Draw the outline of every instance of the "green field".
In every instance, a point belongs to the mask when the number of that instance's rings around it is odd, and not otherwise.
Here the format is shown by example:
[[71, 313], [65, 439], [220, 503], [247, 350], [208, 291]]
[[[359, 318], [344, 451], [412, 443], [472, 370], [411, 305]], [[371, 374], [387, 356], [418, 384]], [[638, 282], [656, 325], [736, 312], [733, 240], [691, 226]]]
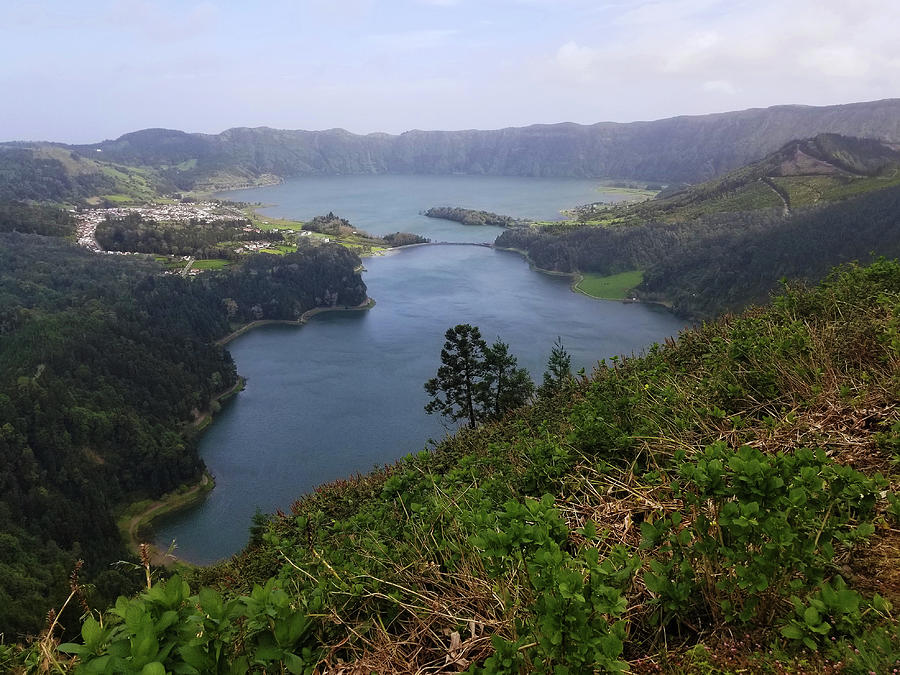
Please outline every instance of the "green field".
[[209, 259], [207, 260], [197, 260], [192, 265], [192, 269], [204, 271], [211, 270], [218, 270], [226, 267], [231, 264], [228, 260], [220, 259]]
[[575, 290], [591, 297], [600, 299], [619, 300], [626, 299], [628, 291], [641, 283], [643, 279], [643, 272], [639, 269], [608, 276], [603, 276], [592, 274], [586, 274], [574, 286]]
[[277, 218], [263, 215], [258, 213], [255, 206], [246, 206], [241, 209], [254, 226], [264, 231], [290, 229], [300, 232], [303, 228], [303, 222], [295, 220]]

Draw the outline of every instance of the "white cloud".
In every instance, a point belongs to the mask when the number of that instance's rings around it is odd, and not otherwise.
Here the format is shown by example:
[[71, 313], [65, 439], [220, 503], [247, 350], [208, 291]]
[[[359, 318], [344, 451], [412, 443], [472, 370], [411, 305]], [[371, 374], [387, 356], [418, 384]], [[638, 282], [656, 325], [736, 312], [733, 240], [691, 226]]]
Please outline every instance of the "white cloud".
[[580, 45], [573, 41], [570, 41], [560, 47], [557, 51], [555, 59], [557, 64], [562, 68], [575, 74], [581, 76], [587, 75], [600, 56], [600, 52], [598, 50]]
[[874, 55], [863, 53], [855, 47], [842, 45], [830, 45], [814, 49], [799, 56], [799, 63], [826, 76], [845, 78], [861, 78], [866, 76], [870, 70]]
[[[895, 38], [895, 27], [900, 21], [899, 0], [786, 0], [637, 0], [625, 8], [608, 9], [596, 26], [584, 26], [554, 51], [547, 51], [543, 67], [536, 69], [542, 85], [557, 87], [559, 93], [579, 94], [585, 104], [593, 97], [598, 106], [632, 108], [641, 105], [653, 107], [655, 116], [706, 111], [787, 103], [823, 104], [896, 96], [900, 75], [900, 41]], [[593, 94], [582, 85], [596, 82]], [[615, 103], [604, 93], [616, 90]], [[633, 119], [642, 115], [638, 112], [628, 115]]]
[[712, 30], [693, 34], [679, 44], [673, 45], [664, 56], [663, 72], [679, 72], [693, 69], [703, 65], [707, 61], [716, 58], [717, 52], [716, 48], [721, 42], [721, 37]]
[[735, 95], [738, 91], [734, 84], [727, 80], [711, 80], [703, 83], [702, 88], [705, 91], [713, 93], [719, 93], [729, 95]]

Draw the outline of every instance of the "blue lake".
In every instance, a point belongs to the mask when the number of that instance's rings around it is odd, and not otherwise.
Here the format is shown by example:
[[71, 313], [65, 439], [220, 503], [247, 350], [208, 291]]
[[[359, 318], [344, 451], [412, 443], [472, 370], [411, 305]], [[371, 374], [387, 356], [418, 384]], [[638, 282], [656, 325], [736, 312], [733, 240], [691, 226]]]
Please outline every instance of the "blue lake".
[[[449, 432], [438, 418], [424, 414], [424, 382], [435, 374], [446, 329], [461, 322], [478, 325], [488, 343], [499, 335], [538, 382], [557, 335], [573, 357], [573, 366], [590, 370], [599, 359], [618, 354], [632, 354], [681, 330], [684, 322], [658, 307], [594, 300], [570, 291], [568, 278], [536, 273], [517, 254], [475, 246], [434, 246], [403, 249], [386, 256], [366, 259], [364, 278], [377, 305], [369, 311], [327, 313], [316, 316], [304, 327], [275, 325], [258, 328], [236, 339], [228, 346], [248, 387], [224, 407], [200, 441], [200, 451], [217, 483], [204, 504], [156, 524], [155, 544], [165, 548], [174, 538], [177, 555], [191, 562], [206, 563], [227, 557], [244, 547], [254, 511], [287, 510], [295, 499], [323, 482], [365, 471], [418, 450]], [[391, 230], [357, 223], [337, 198], [330, 209], [374, 232]], [[503, 179], [520, 182], [523, 192], [533, 191], [532, 179]], [[478, 207], [510, 214], [500, 205], [485, 202]], [[305, 212], [284, 212], [288, 216], [304, 218]], [[450, 224], [467, 235], [472, 228]], [[261, 190], [249, 193], [266, 202]]]
[[434, 206], [451, 206], [492, 211], [503, 215], [536, 220], [558, 220], [562, 218], [561, 211], [580, 204], [600, 201], [617, 202], [625, 198], [621, 192], [604, 190], [598, 181], [586, 179], [479, 176], [427, 176], [364, 175], [360, 176], [322, 176], [291, 179], [279, 185], [221, 193], [222, 197], [233, 200], [270, 205], [260, 209], [260, 213], [278, 217], [305, 220], [331, 211], [370, 233], [379, 235], [399, 231], [416, 233], [435, 241], [466, 242], [492, 242], [503, 230], [490, 226], [463, 226], [447, 221], [425, 217], [420, 213]]

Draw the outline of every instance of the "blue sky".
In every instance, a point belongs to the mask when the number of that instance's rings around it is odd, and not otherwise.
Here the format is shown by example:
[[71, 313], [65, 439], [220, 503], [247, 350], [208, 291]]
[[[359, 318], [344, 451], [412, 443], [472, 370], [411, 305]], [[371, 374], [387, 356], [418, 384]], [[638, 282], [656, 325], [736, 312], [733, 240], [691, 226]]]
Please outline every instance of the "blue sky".
[[33, 0], [1, 0], [0, 7], [0, 138], [91, 142], [150, 126], [214, 133], [236, 126], [318, 129], [341, 127], [358, 132], [505, 127], [547, 122], [631, 121], [789, 103], [820, 105], [900, 96], [900, 42], [894, 36], [900, 17], [899, 0], [361, 0]]

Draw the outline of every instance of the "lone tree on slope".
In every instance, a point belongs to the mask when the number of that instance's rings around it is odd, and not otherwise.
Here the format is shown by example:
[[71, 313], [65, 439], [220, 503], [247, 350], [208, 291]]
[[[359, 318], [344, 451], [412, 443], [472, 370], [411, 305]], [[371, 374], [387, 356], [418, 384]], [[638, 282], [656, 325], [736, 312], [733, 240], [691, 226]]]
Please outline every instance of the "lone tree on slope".
[[571, 357], [562, 344], [561, 338], [557, 337], [548, 360], [547, 369], [543, 375], [543, 382], [539, 389], [539, 395], [549, 397], [573, 381], [571, 370]]
[[509, 354], [509, 346], [498, 339], [492, 346], [488, 347], [477, 327], [467, 324], [460, 324], [447, 330], [441, 356], [441, 363], [436, 376], [425, 383], [425, 390], [433, 398], [424, 408], [428, 414], [438, 413], [454, 421], [465, 419], [473, 429], [482, 420], [499, 417], [506, 411], [524, 404], [533, 392], [534, 386], [526, 370], [518, 367], [515, 356]]

